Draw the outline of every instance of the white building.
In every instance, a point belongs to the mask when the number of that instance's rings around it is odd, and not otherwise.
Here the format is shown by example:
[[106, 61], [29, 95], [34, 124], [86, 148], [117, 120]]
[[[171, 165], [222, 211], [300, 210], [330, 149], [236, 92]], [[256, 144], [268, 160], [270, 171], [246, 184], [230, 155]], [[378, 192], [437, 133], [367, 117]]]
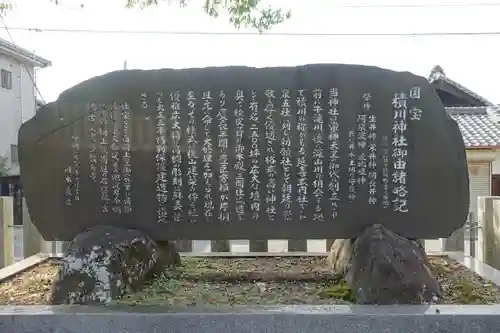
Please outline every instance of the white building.
[[9, 174], [19, 174], [17, 150], [17, 136], [20, 125], [34, 116], [37, 108], [37, 102], [35, 85], [36, 79], [36, 70], [39, 68], [44, 68], [52, 65], [50, 61], [39, 56], [34, 53], [19, 47], [0, 38], [0, 71], [1, 75], [0, 96], [0, 157], [7, 157]]

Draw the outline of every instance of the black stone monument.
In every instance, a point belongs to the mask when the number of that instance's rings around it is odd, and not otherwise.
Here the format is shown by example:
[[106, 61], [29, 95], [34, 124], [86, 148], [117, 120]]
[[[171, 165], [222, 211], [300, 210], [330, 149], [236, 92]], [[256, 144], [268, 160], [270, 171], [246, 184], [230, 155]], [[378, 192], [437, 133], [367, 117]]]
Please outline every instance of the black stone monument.
[[71, 240], [80, 232], [98, 224], [140, 229], [156, 240], [183, 239], [297, 239], [356, 238], [368, 225], [381, 224], [405, 238], [445, 238], [465, 223], [469, 203], [467, 163], [463, 141], [457, 125], [449, 116], [426, 79], [407, 72], [396, 72], [373, 67], [332, 64], [315, 64], [306, 66], [265, 68], [235, 67], [118, 71], [88, 80], [62, 93], [56, 101], [41, 108], [33, 118], [22, 125], [19, 132], [19, 151], [21, 179], [32, 220], [46, 240]]

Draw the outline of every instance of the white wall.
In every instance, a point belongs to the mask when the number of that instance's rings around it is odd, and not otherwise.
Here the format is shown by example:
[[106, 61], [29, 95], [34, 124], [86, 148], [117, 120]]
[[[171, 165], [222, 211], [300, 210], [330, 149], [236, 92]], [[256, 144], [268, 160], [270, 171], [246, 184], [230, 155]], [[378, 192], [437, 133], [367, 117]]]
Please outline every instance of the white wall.
[[492, 174], [496, 175], [500, 174], [500, 156], [498, 156], [494, 161], [493, 159], [492, 166]]
[[[0, 154], [2, 157], [7, 155], [10, 160], [10, 150], [11, 144], [17, 144], [17, 136], [20, 125], [25, 121], [29, 120], [35, 113], [35, 108], [36, 102], [34, 85], [27, 71], [28, 71], [34, 79], [33, 73], [34, 69], [32, 65], [22, 65], [16, 60], [4, 55], [0, 55], [0, 68], [12, 72], [12, 89], [10, 90], [0, 87]], [[10, 165], [12, 173], [18, 173], [18, 165]]]

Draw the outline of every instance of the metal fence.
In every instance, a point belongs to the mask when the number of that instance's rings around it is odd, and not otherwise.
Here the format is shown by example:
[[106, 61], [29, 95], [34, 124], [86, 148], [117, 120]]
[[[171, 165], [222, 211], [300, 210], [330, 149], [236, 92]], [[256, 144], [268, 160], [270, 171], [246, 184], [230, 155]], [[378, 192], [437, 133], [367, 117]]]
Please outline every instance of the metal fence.
[[[176, 247], [180, 252], [213, 253], [223, 252], [242, 253], [292, 253], [296, 252], [305, 253], [323, 253], [329, 251], [334, 240], [332, 239], [322, 239], [284, 240], [274, 239], [272, 240], [189, 240], [175, 241]], [[477, 252], [476, 250], [479, 226], [474, 212], [470, 212], [464, 227], [458, 230], [450, 238], [446, 239], [423, 240], [426, 250], [432, 252], [438, 252], [444, 250], [465, 252], [465, 255], [471, 256], [475, 256]], [[448, 246], [445, 245], [449, 239], [454, 239], [454, 242], [448, 242]], [[63, 251], [67, 246], [62, 245]]]
[[478, 236], [480, 227], [478, 221], [474, 212], [470, 212], [468, 219], [464, 227], [464, 255], [472, 257], [476, 257], [477, 252], [476, 249], [478, 240]]
[[[315, 255], [324, 254], [330, 250], [332, 240], [264, 240], [260, 241], [240, 240], [216, 241], [197, 240], [189, 241], [184, 241], [176, 241], [176, 248], [181, 252], [202, 253], [207, 255], [221, 253], [248, 253], [254, 255], [269, 255], [286, 253], [290, 255]], [[23, 249], [23, 233], [24, 231], [22, 226], [16, 226], [14, 229], [14, 256], [16, 261], [22, 260], [24, 256]], [[40, 251], [56, 254], [60, 254], [66, 251], [69, 242], [47, 242], [46, 247]], [[442, 250], [440, 247], [440, 240], [425, 240], [425, 247], [428, 252], [438, 252]]]
[[[333, 241], [332, 239], [312, 240], [305, 239], [301, 240], [274, 240], [181, 240], [175, 242], [177, 249], [181, 252], [212, 253], [223, 252], [242, 253], [291, 253], [295, 252], [308, 253], [321, 253], [328, 252]], [[13, 235], [13, 246], [14, 260], [19, 261], [24, 257], [23, 250], [23, 193], [19, 176], [8, 176], [6, 177], [0, 177], [0, 195], [13, 197], [14, 226]], [[466, 255], [475, 256], [478, 233], [477, 219], [472, 211], [464, 228], [459, 230], [447, 240], [426, 240], [426, 250], [435, 251], [439, 251], [445, 249], [449, 251], [464, 251]], [[61, 253], [65, 251], [69, 242], [49, 242], [44, 250], [54, 253]]]
[[[316, 254], [328, 252], [333, 241], [332, 239], [313, 240], [309, 239], [299, 240], [285, 240], [275, 239], [273, 240], [183, 240], [175, 241], [176, 248], [181, 252], [208, 253], [232, 252], [233, 253], [264, 253], [271, 255], [274, 253], [289, 253], [291, 256], [294, 253], [301, 253]], [[477, 221], [470, 219], [464, 227], [463, 233], [467, 237], [461, 238], [463, 243], [462, 248], [451, 247], [447, 248], [448, 251], [464, 251], [468, 255], [475, 256], [476, 251], [475, 249], [477, 237]], [[23, 238], [24, 228], [22, 225], [14, 226], [13, 234], [14, 258], [16, 262], [24, 258], [23, 247]], [[46, 246], [41, 251], [57, 254], [65, 252], [70, 242], [46, 242]], [[443, 240], [435, 239], [437, 240], [424, 240], [424, 244], [427, 251], [431, 252], [442, 251], [442, 246]]]

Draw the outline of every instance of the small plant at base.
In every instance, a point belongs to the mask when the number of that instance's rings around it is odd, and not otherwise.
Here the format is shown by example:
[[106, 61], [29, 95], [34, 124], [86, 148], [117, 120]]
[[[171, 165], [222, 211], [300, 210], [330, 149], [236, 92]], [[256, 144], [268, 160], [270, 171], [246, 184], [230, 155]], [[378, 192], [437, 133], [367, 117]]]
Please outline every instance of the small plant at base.
[[331, 286], [326, 288], [318, 294], [322, 297], [330, 297], [332, 298], [341, 299], [345, 301], [353, 302], [355, 301], [350, 286], [346, 283], [344, 279], [340, 279], [337, 284]]

